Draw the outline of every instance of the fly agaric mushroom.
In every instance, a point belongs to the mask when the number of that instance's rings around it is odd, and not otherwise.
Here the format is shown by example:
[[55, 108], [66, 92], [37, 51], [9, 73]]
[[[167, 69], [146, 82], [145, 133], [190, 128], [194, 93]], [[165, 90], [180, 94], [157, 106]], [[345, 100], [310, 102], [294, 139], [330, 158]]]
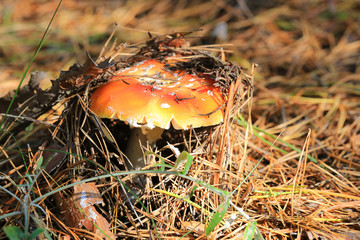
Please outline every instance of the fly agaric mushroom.
[[214, 86], [215, 80], [204, 74], [191, 74], [184, 70], [172, 71], [166, 68], [164, 63], [157, 60], [145, 60], [116, 72], [115, 76], [107, 83], [101, 86], [94, 91], [91, 97], [90, 109], [101, 118], [119, 119], [126, 122], [133, 128], [126, 151], [126, 155], [131, 163], [130, 169], [139, 169], [144, 166], [143, 155], [139, 143], [145, 146], [147, 142], [151, 145], [155, 143], [161, 136], [164, 129], [169, 129], [171, 125], [175, 129], [186, 129], [217, 125], [223, 121], [223, 114], [222, 107], [225, 101], [221, 91]]

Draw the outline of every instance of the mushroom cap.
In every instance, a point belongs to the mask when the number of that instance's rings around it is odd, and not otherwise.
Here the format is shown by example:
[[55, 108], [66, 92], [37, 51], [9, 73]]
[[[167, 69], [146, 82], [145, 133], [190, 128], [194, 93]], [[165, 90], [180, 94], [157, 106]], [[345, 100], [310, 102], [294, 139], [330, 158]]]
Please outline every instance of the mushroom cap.
[[220, 90], [214, 86], [215, 80], [203, 74], [190, 74], [186, 71], [173, 71], [166, 69], [165, 64], [156, 60], [145, 60], [126, 68], [119, 70], [109, 82], [101, 86], [94, 91], [91, 97], [90, 109], [101, 118], [117, 118], [128, 123], [132, 126], [138, 127], [143, 126], [151, 128], [156, 126], [161, 128], [168, 129], [171, 123], [175, 129], [185, 129], [216, 125], [223, 121], [223, 113], [222, 108], [225, 102]]

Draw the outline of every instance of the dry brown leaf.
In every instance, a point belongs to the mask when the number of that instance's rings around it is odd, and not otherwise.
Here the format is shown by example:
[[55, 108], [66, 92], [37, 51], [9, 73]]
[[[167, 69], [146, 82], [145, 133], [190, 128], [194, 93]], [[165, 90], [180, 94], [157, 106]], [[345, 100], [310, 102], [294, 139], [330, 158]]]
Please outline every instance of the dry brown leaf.
[[[103, 201], [100, 195], [100, 193], [95, 184], [96, 183], [82, 183], [74, 186], [74, 192], [72, 198], [72, 202], [77, 206], [76, 211], [69, 212], [73, 217], [77, 219], [77, 225], [84, 226], [88, 230], [94, 233], [98, 237], [102, 239], [116, 239], [116, 237], [110, 230], [110, 225], [104, 217], [100, 214], [97, 211], [93, 205], [98, 204], [103, 204]], [[79, 213], [82, 213], [81, 218], [79, 218]]]
[[205, 224], [204, 224], [200, 222], [194, 221], [190, 221], [188, 222], [183, 222], [182, 225], [186, 230], [192, 231], [198, 234], [199, 235], [201, 235], [205, 233], [205, 228], [206, 228]]

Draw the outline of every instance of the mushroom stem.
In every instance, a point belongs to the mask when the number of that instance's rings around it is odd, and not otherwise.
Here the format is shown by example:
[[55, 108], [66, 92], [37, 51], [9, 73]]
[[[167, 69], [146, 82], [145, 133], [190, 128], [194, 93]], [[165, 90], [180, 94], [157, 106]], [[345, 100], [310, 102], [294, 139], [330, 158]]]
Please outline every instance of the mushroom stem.
[[126, 163], [129, 170], [136, 170], [140, 169], [145, 166], [144, 158], [141, 146], [146, 146], [148, 143], [152, 148], [155, 147], [156, 142], [161, 136], [164, 130], [162, 128], [156, 127], [152, 129], [147, 128], [143, 127], [144, 128], [136, 128], [132, 129], [131, 135], [126, 149], [126, 155], [130, 161]]

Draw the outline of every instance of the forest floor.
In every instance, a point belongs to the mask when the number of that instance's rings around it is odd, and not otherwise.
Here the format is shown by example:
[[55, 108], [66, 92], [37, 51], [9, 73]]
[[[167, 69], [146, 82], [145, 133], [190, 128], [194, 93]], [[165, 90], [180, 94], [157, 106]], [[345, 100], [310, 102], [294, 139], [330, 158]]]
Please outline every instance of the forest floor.
[[[246, 90], [240, 106], [233, 112], [232, 119], [191, 143], [181, 137], [185, 153], [177, 157], [176, 164], [185, 165], [185, 171], [173, 163], [173, 156], [165, 160], [173, 169], [158, 167], [164, 160], [153, 154], [146, 155], [149, 166], [145, 172], [152, 180], [139, 196], [141, 203], [129, 204], [122, 193], [128, 175], [115, 175], [125, 169], [109, 160], [121, 154], [106, 144], [91, 132], [93, 122], [77, 112], [86, 112], [83, 102], [87, 95], [75, 94], [60, 101], [44, 114], [35, 119], [18, 118], [12, 115], [4, 117], [8, 105], [0, 106], [0, 199], [0, 228], [0, 238], [32, 233], [43, 239], [57, 236], [61, 239], [96, 239], [106, 236], [111, 238], [216, 239], [262, 238], [267, 239], [360, 239], [360, 1], [341, 1], [333, 0], [307, 1], [291, 0], [251, 1], [237, 0], [190, 1], [182, 0], [86, 1], [64, 0], [55, 16], [43, 44], [21, 86], [26, 86], [30, 78], [30, 72], [39, 71], [46, 73], [40, 85], [43, 90], [52, 87], [51, 80], [59, 79], [60, 71], [66, 71], [74, 64], [83, 64], [90, 57], [96, 62], [113, 31], [114, 35], [106, 49], [113, 45], [127, 43], [130, 50], [142, 46], [150, 36], [163, 36], [177, 32], [193, 32], [185, 37], [193, 50], [205, 51], [240, 66], [253, 85]], [[17, 88], [59, 2], [35, 0], [23, 1], [2, 0], [0, 6], [0, 98]], [[92, 193], [90, 204], [100, 220], [91, 222], [75, 196], [85, 190]], [[109, 121], [108, 126], [126, 133], [130, 130]], [[174, 144], [164, 145], [164, 149], [180, 146], [179, 135]], [[161, 156], [168, 157], [161, 149], [151, 149]], [[46, 168], [44, 162], [52, 162], [54, 166]], [[69, 144], [66, 134], [74, 136]], [[106, 152], [103, 158], [99, 159], [99, 152]], [[26, 121], [32, 124], [20, 129]], [[93, 143], [96, 148], [86, 147]]]

